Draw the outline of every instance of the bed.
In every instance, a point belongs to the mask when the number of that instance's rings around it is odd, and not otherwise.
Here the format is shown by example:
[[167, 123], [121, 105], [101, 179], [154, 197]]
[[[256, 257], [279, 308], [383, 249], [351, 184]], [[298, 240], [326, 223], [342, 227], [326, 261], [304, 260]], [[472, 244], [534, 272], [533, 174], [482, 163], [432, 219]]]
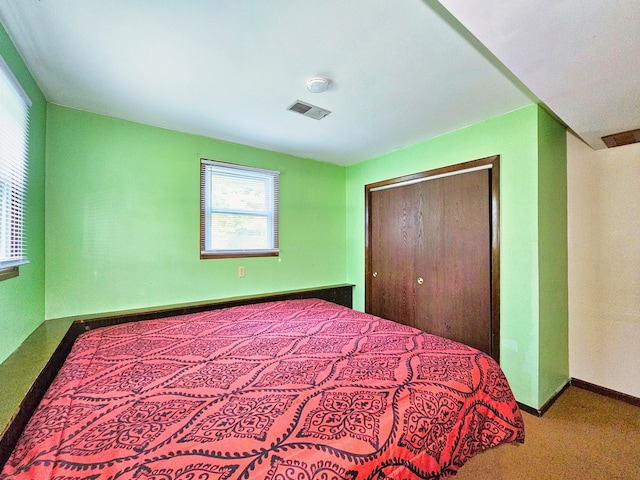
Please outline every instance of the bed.
[[371, 479], [442, 479], [450, 477], [470, 458], [488, 448], [507, 443], [524, 441], [523, 420], [504, 374], [493, 359], [471, 347], [320, 299], [299, 299], [247, 305], [98, 328], [81, 334], [25, 429], [3, 469], [0, 479], [102, 480], [107, 479], [164, 480], [262, 479], [269, 480]]

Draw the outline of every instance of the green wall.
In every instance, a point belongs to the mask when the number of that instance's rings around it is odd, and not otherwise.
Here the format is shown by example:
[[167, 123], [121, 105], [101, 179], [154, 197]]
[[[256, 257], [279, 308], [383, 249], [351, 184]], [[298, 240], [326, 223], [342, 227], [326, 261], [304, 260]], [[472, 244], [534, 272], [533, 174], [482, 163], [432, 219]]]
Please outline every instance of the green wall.
[[27, 244], [27, 255], [30, 263], [20, 267], [20, 276], [0, 282], [0, 360], [1, 364], [22, 342], [27, 336], [41, 324], [44, 318], [44, 277], [45, 273], [44, 218], [45, 131], [46, 119], [46, 100], [15, 49], [4, 28], [0, 25], [0, 53], [33, 103], [30, 113], [30, 133], [28, 187], [26, 199], [25, 224]]
[[539, 231], [540, 313], [540, 326], [539, 405], [543, 404], [560, 389], [564, 386], [569, 376], [568, 339], [568, 236], [567, 213], [567, 150], [566, 131], [545, 110], [540, 110], [539, 121], [539, 209], [538, 213]]
[[[553, 131], [553, 135], [544, 134], [544, 139], [557, 139], [556, 132], [565, 130], [550, 118], [543, 122], [539, 119], [546, 114], [535, 104], [498, 117], [352, 166], [347, 168], [347, 280], [356, 284], [354, 304], [356, 308], [364, 309], [364, 188], [366, 184], [390, 178], [499, 154], [500, 158], [500, 186], [501, 364], [519, 401], [538, 409], [548, 398], [540, 390], [540, 383], [556, 385], [558, 379], [557, 362], [565, 364], [567, 357], [566, 338], [553, 340], [558, 345], [557, 358], [552, 358], [547, 347], [540, 344], [568, 323], [563, 305], [545, 305], [545, 312], [558, 325], [549, 333], [546, 322], [540, 322], [540, 294], [550, 292], [553, 287], [545, 284], [541, 289], [539, 249], [554, 249], [557, 242], [539, 245], [539, 217], [538, 196], [540, 191], [552, 190], [557, 197], [564, 195], [566, 204], [566, 186], [557, 193], [553, 184], [539, 186], [539, 143], [551, 147], [553, 142], [538, 141], [540, 125]], [[556, 157], [550, 155], [543, 160], [543, 168], [551, 168]], [[566, 261], [556, 267], [564, 273], [566, 283]], [[567, 167], [565, 160], [553, 166], [554, 170]], [[558, 272], [549, 275], [562, 279]], [[547, 183], [546, 174], [540, 180]], [[555, 259], [563, 255], [551, 254]], [[541, 357], [545, 359], [545, 364], [541, 366]], [[566, 372], [562, 380], [569, 378]]]
[[[225, 297], [343, 283], [346, 277], [345, 218], [345, 167], [338, 166], [130, 122], [49, 104], [47, 122], [46, 317], [50, 318], [221, 298]], [[280, 171], [280, 257], [200, 260], [199, 255], [199, 161], [201, 157]], [[246, 266], [246, 278], [238, 278], [238, 266]]]

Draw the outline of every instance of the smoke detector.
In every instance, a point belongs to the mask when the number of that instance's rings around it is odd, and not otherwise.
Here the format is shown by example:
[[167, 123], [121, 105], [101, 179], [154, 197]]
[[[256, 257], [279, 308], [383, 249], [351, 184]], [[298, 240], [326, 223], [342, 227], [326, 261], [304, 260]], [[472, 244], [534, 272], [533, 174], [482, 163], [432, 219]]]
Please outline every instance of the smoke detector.
[[319, 120], [327, 116], [331, 112], [325, 109], [307, 103], [300, 100], [297, 100], [286, 109], [294, 112], [299, 113], [307, 117]]
[[315, 93], [321, 93], [326, 91], [331, 83], [329, 79], [321, 76], [313, 77], [307, 81], [307, 88], [310, 92]]

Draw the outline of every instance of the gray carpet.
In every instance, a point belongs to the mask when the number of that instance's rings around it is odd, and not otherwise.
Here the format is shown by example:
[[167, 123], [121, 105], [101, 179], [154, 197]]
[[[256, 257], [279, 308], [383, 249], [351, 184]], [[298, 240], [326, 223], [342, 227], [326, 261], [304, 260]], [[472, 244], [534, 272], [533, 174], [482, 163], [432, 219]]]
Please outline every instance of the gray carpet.
[[640, 480], [640, 408], [635, 406], [575, 387], [569, 387], [541, 418], [523, 412], [526, 439], [523, 445], [504, 445], [484, 452], [468, 461], [453, 478], [457, 480], [528, 480], [561, 479], [610, 480], [615, 479]]

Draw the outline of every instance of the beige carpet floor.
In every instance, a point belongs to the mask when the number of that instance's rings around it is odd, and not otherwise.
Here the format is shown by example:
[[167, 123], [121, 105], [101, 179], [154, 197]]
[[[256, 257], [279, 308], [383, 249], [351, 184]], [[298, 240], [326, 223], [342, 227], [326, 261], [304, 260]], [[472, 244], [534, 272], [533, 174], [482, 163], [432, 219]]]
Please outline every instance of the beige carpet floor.
[[525, 443], [521, 445], [505, 445], [485, 451], [467, 462], [453, 478], [457, 480], [513, 480], [576, 479], [593, 480], [608, 479], [640, 480], [640, 407], [635, 406], [575, 387], [569, 387], [541, 418], [523, 412], [525, 427]]

